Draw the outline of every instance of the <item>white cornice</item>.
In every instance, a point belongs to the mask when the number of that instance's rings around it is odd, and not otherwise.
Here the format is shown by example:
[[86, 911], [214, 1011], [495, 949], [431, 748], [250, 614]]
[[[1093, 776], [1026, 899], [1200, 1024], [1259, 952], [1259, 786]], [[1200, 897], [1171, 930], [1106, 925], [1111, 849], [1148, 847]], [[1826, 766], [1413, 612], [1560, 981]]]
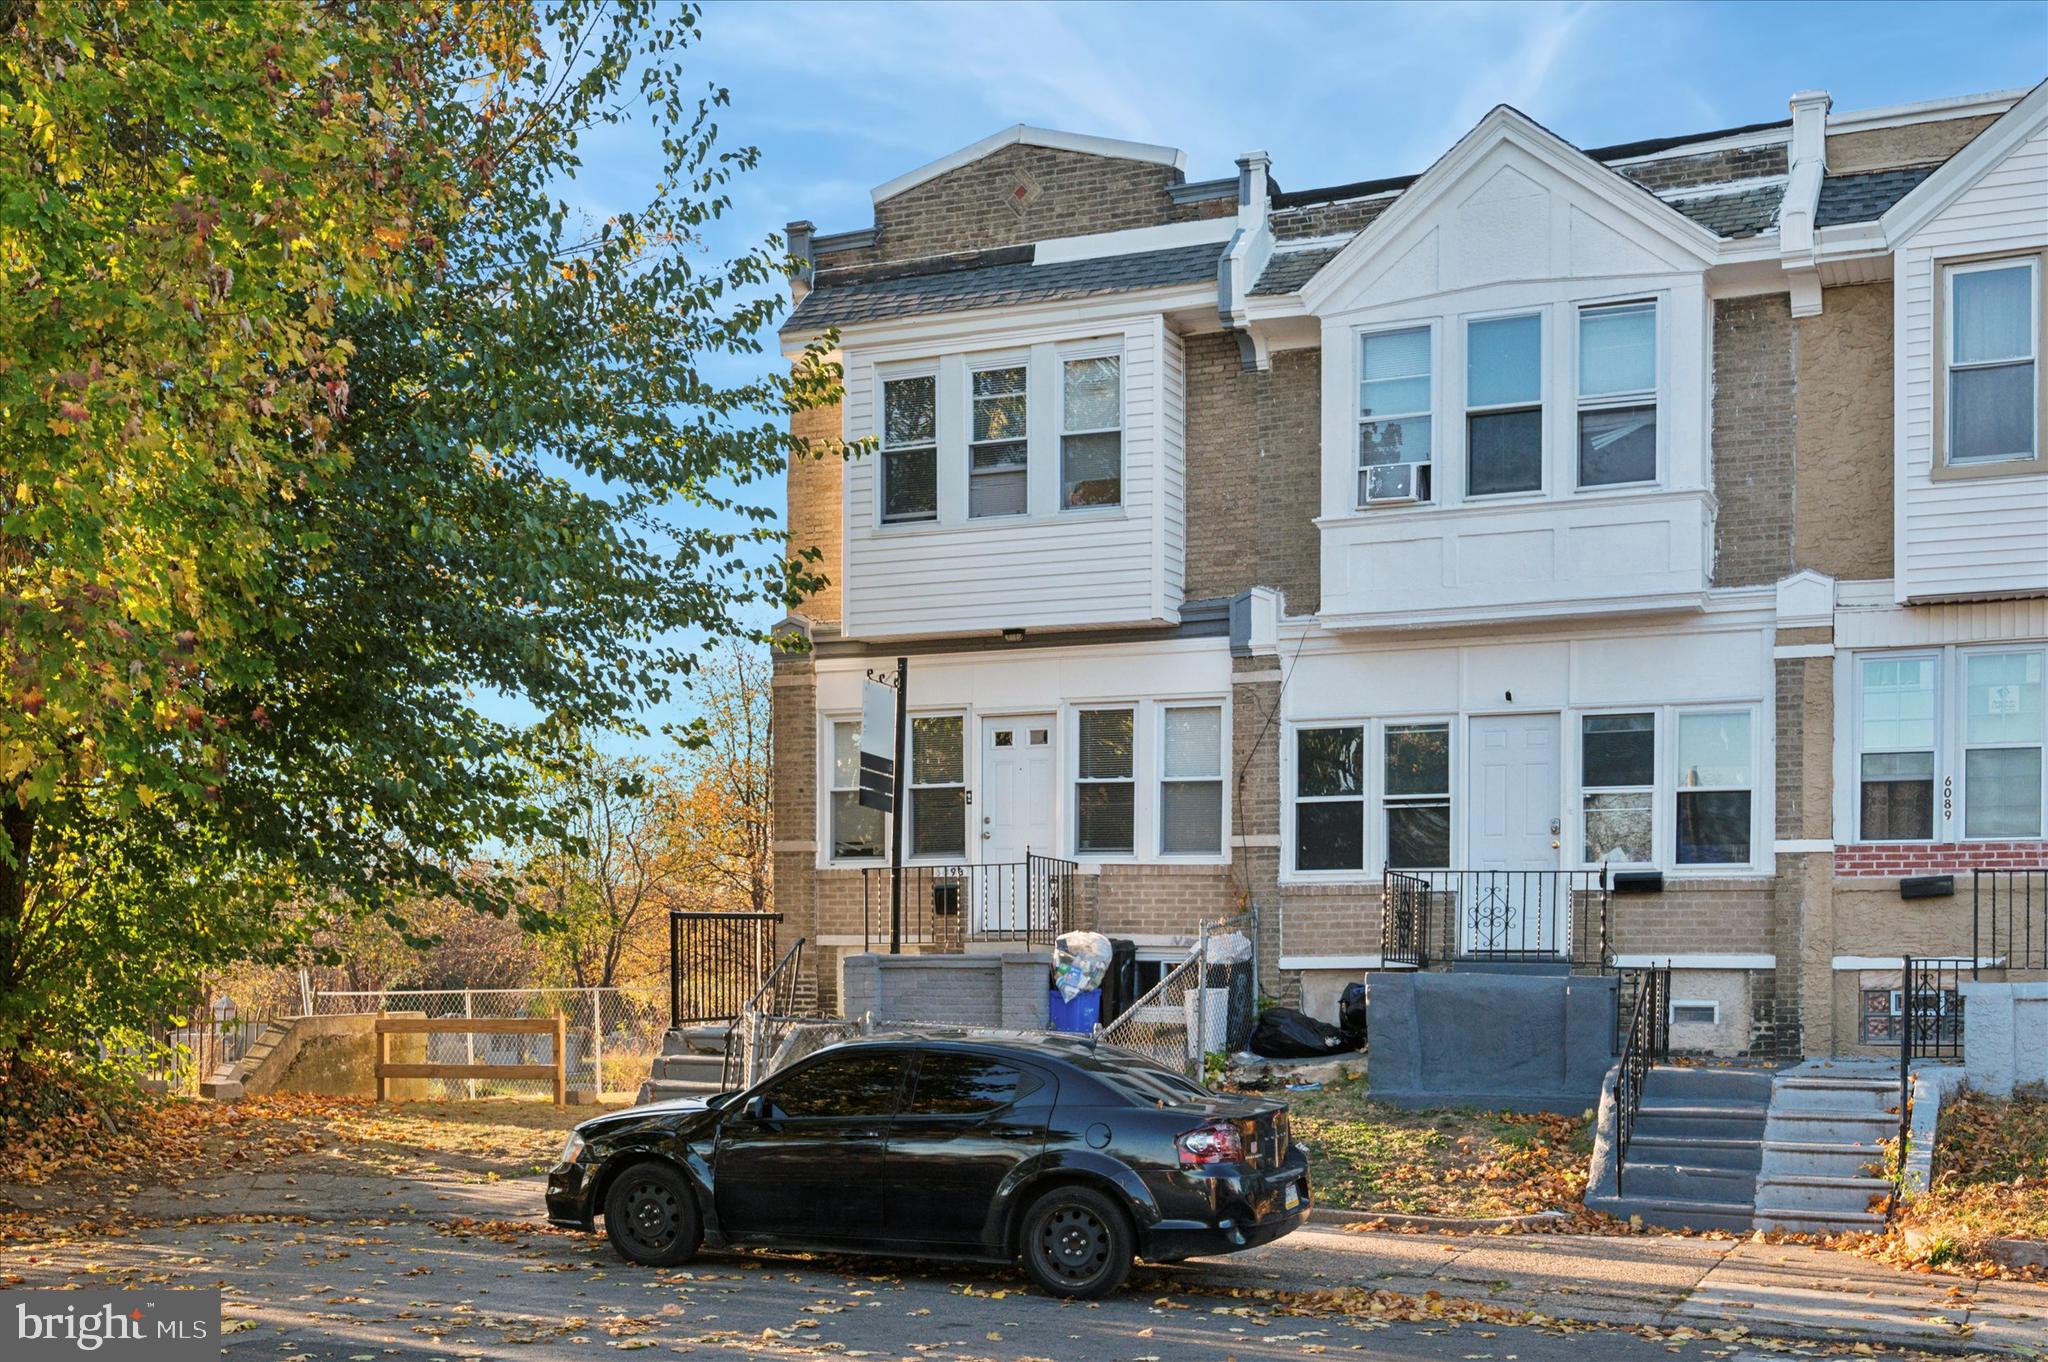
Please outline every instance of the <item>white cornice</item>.
[[1827, 131], [1831, 135], [2004, 113], [2029, 93], [2029, 86], [2000, 91], [1951, 97], [1851, 111], [1830, 117]]
[[1026, 145], [1164, 165], [1185, 171], [1186, 153], [1175, 148], [1016, 124], [890, 180], [871, 190], [871, 200], [877, 205], [912, 188], [1011, 145]]
[[1231, 238], [1235, 220], [1228, 218], [1208, 219], [1045, 240], [1035, 243], [1033, 263], [1039, 265], [1112, 257], [1211, 243], [1221, 244]]

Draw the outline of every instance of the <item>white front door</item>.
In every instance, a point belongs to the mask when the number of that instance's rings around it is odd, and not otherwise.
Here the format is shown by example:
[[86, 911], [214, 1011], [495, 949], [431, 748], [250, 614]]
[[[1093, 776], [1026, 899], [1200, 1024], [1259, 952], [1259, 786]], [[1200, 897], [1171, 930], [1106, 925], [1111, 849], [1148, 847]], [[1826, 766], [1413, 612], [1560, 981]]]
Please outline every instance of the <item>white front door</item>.
[[1465, 951], [1480, 955], [1556, 954], [1563, 950], [1558, 878], [1551, 874], [1559, 866], [1559, 719], [1553, 714], [1473, 717], [1469, 722], [1468, 872], [1458, 886]]
[[1011, 865], [1016, 869], [983, 871], [975, 908], [977, 933], [1022, 932], [1028, 925], [1028, 878], [1022, 866], [1029, 852], [1048, 854], [1055, 846], [1053, 823], [1055, 809], [1054, 720], [1050, 714], [983, 720], [980, 810], [980, 862], [986, 866]]

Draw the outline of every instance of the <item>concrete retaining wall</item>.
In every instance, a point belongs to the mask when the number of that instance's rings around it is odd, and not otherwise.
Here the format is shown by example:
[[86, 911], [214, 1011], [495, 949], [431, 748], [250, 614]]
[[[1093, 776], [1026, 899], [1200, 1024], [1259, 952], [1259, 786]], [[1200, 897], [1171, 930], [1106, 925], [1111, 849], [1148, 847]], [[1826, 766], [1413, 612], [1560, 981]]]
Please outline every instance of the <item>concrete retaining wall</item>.
[[1412, 1109], [1443, 1107], [1551, 1111], [1575, 1115], [1595, 1108], [1613, 1056], [1617, 978], [1482, 973], [1374, 972], [1368, 982], [1371, 1035], [1368, 1064], [1373, 1099]]
[[2048, 1083], [2048, 982], [1964, 982], [1958, 990], [1965, 1001], [1964, 1059], [1967, 1083], [1976, 1090], [1998, 1096], [2010, 1096], [2016, 1087]]
[[[299, 1017], [272, 1024], [241, 1059], [220, 1069], [200, 1085], [202, 1098], [228, 1102], [277, 1090], [333, 1096], [375, 1097], [375, 1015], [354, 1014]], [[426, 1061], [426, 1035], [395, 1035], [390, 1037], [392, 1062], [415, 1063]], [[427, 1100], [430, 1095], [430, 1079], [393, 1079], [389, 1087], [393, 1101]]]
[[856, 1017], [871, 1013], [877, 1022], [900, 1022], [1019, 1029], [1043, 1029], [1047, 1024], [1048, 957], [1035, 953], [905, 956], [866, 954], [846, 957], [843, 966], [842, 1016]]

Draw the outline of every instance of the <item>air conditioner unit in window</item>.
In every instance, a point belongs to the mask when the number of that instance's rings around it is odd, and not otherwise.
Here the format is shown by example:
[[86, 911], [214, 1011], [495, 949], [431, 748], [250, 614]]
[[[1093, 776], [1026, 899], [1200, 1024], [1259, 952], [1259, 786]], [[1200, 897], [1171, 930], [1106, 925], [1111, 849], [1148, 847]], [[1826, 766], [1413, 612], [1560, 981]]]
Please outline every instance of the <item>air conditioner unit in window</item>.
[[1365, 504], [1370, 505], [1427, 502], [1431, 495], [1431, 464], [1427, 462], [1376, 464], [1365, 469]]

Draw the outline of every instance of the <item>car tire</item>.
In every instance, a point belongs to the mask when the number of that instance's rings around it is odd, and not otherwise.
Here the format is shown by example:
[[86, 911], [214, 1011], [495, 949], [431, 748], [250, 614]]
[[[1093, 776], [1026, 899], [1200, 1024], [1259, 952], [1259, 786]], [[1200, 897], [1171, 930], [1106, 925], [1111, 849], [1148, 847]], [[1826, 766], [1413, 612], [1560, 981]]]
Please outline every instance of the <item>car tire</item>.
[[606, 1233], [616, 1251], [628, 1260], [649, 1266], [670, 1267], [688, 1261], [696, 1252], [702, 1240], [702, 1223], [691, 1184], [681, 1171], [668, 1163], [648, 1161], [631, 1165], [614, 1178], [605, 1196], [604, 1213]]
[[1128, 1214], [1108, 1196], [1089, 1187], [1073, 1185], [1054, 1188], [1033, 1201], [1023, 1216], [1019, 1248], [1025, 1267], [1035, 1282], [1050, 1295], [1078, 1299], [1097, 1299], [1115, 1292], [1129, 1275], [1135, 1254], [1134, 1233]]

